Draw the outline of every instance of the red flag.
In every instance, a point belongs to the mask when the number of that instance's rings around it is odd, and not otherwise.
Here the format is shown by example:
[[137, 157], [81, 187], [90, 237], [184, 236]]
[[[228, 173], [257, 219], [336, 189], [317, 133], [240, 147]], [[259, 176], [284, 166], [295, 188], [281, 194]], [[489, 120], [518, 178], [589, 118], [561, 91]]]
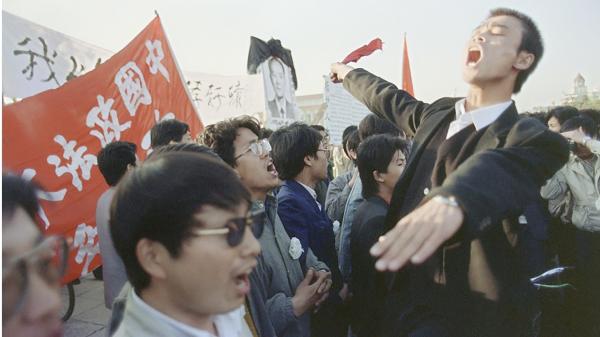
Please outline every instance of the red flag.
[[406, 38], [406, 34], [404, 37], [404, 44], [403, 61], [402, 70], [403, 68], [402, 77], [402, 89], [409, 93], [410, 95], [414, 97], [414, 93], [411, 73], [409, 59]]
[[367, 44], [361, 47], [350, 53], [341, 63], [347, 64], [351, 62], [356, 62], [362, 58], [363, 56], [367, 56], [371, 54], [376, 50], [382, 50], [383, 43], [380, 38], [376, 38]]
[[65, 281], [70, 281], [96, 268], [101, 263], [95, 219], [96, 204], [100, 195], [108, 188], [98, 168], [96, 155], [102, 147], [114, 140], [129, 141], [137, 144], [139, 157], [144, 158], [150, 143], [150, 130], [157, 121], [175, 118], [186, 122], [195, 136], [203, 127], [191, 100], [158, 17], [157, 17], [122, 50], [90, 72], [74, 79], [59, 88], [47, 91], [3, 107], [3, 133], [2, 137], [4, 168], [28, 179], [34, 179], [50, 194], [42, 195], [40, 217], [48, 234], [60, 234], [74, 239], [69, 258], [69, 266]]

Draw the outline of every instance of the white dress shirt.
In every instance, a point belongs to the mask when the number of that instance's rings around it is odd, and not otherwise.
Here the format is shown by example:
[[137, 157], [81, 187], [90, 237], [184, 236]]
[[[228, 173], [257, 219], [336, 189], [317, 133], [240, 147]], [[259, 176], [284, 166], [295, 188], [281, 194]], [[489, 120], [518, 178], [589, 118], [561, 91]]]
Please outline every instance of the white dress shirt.
[[319, 210], [322, 210], [322, 206], [321, 205], [317, 200], [317, 194], [315, 190], [307, 185], [304, 184], [299, 181], [297, 181], [298, 183], [306, 189], [315, 201], [317, 203]]
[[487, 126], [493, 122], [512, 104], [512, 100], [485, 107], [479, 108], [469, 112], [466, 112], [465, 107], [466, 99], [464, 98], [456, 102], [455, 108], [456, 114], [456, 119], [450, 123], [446, 139], [451, 137], [463, 129], [474, 123], [475, 130], [479, 130]]
[[198, 329], [178, 321], [168, 316], [148, 305], [132, 290], [132, 296], [136, 306], [147, 314], [153, 320], [170, 326], [174, 329], [180, 331], [183, 336], [206, 337], [233, 337], [248, 336], [249, 331], [243, 318], [245, 311], [244, 306], [224, 314], [214, 316], [213, 321], [217, 331], [217, 336], [207, 331]]

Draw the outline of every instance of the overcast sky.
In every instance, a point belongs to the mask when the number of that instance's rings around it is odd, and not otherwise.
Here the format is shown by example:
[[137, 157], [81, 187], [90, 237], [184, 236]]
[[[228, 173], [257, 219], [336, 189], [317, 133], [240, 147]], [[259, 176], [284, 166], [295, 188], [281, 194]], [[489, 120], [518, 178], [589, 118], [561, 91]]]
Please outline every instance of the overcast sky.
[[3, 0], [3, 9], [34, 22], [115, 52], [123, 47], [151, 21], [155, 8], [159, 13], [179, 63], [184, 70], [227, 75], [245, 74], [250, 35], [266, 40], [272, 37], [280, 39], [283, 45], [292, 51], [299, 84], [297, 95], [321, 93], [323, 89], [323, 75], [327, 74], [330, 63], [341, 60], [347, 53], [378, 36], [384, 41], [384, 49], [360, 61], [358, 65], [394, 83], [401, 83], [402, 34], [407, 34], [415, 95], [424, 101], [431, 101], [442, 96], [465, 95], [466, 89], [461, 77], [463, 49], [472, 30], [486, 16], [489, 9], [500, 6], [515, 8], [529, 14], [538, 24], [546, 45], [545, 54], [538, 68], [515, 98], [521, 111], [558, 102], [563, 94], [570, 91], [577, 73], [582, 73], [590, 89], [600, 89], [600, 0], [526, 0], [497, 2], [477, 0], [468, 1], [396, 0], [361, 1], [343, 0], [260, 1], [256, 0], [104, 0], [100, 1], [62, 0]]

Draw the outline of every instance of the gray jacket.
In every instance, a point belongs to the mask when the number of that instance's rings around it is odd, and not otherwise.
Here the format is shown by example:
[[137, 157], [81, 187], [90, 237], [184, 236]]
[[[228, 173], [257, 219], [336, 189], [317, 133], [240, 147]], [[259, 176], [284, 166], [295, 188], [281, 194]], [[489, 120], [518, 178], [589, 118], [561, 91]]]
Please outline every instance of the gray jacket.
[[337, 177], [330, 182], [327, 192], [325, 204], [325, 208], [330, 220], [342, 222], [346, 202], [351, 191], [351, 187], [347, 185], [350, 181], [354, 172], [355, 171], [351, 170]]
[[562, 199], [570, 190], [572, 197], [572, 211], [571, 222], [580, 229], [590, 231], [600, 232], [600, 141], [589, 139], [585, 144], [592, 152], [596, 158], [593, 178], [588, 175], [580, 158], [572, 155], [566, 165], [564, 166], [542, 187], [541, 192], [542, 197], [546, 199]]
[[364, 199], [362, 196], [362, 182], [359, 176], [357, 177], [346, 203], [340, 233], [339, 253], [338, 255], [340, 272], [341, 272], [344, 283], [349, 283], [351, 276], [351, 262], [350, 239], [352, 225], [356, 211]]
[[[251, 314], [260, 337], [301, 337], [310, 336], [310, 313], [308, 312], [299, 317], [294, 315], [291, 301], [297, 287], [304, 278], [304, 271], [298, 259], [293, 259], [289, 253], [290, 245], [290, 239], [277, 213], [277, 203], [275, 197], [269, 196], [265, 205], [255, 202], [252, 206], [253, 210], [264, 206], [267, 214], [264, 231], [259, 240], [261, 247], [261, 253], [258, 258], [258, 265], [250, 276], [251, 291], [248, 300]], [[318, 270], [330, 270], [325, 264], [317, 260], [314, 254], [309, 250], [307, 254], [306, 267]]]

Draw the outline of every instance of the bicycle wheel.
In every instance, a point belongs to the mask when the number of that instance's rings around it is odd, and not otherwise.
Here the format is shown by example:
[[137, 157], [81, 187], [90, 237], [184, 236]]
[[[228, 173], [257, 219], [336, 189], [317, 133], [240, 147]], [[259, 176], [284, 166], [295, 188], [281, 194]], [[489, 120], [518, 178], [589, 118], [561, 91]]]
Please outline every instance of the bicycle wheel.
[[75, 295], [73, 283], [69, 283], [62, 286], [61, 291], [62, 308], [61, 312], [61, 316], [63, 321], [67, 321], [71, 316], [73, 314], [75, 302]]

